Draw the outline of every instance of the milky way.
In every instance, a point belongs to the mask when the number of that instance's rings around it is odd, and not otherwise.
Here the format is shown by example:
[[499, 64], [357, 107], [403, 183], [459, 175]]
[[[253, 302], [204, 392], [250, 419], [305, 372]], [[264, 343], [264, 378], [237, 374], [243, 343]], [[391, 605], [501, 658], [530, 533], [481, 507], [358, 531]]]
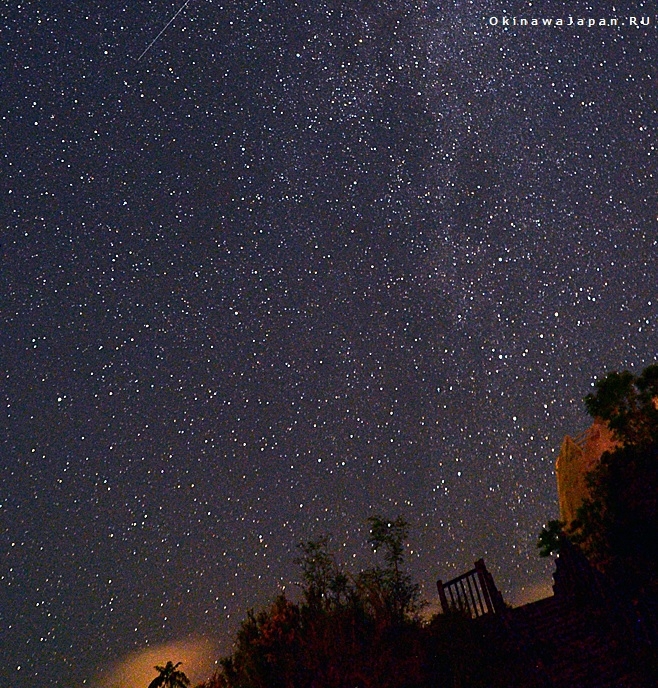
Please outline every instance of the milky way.
[[[153, 1], [65, 8], [55, 3], [26, 3], [3, 9], [3, 154], [0, 337], [3, 412], [0, 497], [2, 669], [14, 687], [87, 685], [114, 660], [151, 645], [203, 636], [225, 651], [247, 609], [264, 605], [282, 590], [295, 596], [297, 542], [330, 532], [338, 558], [354, 571], [368, 564], [366, 517], [376, 514], [409, 520], [408, 565], [431, 602], [436, 579], [457, 575], [483, 556], [508, 601], [520, 600], [551, 580], [552, 565], [538, 559], [534, 542], [543, 522], [558, 515], [553, 462], [563, 436], [587, 426], [582, 400], [595, 378], [612, 369], [640, 370], [657, 359], [658, 250], [656, 153], [658, 33], [647, 3], [602, 8], [575, 2], [568, 15], [619, 20], [619, 26], [548, 27], [492, 25], [491, 17], [566, 17], [563, 3], [534, 3], [452, 2], [205, 2], [194, 0], [144, 52], [181, 3]], [[651, 17], [649, 26], [627, 26], [630, 15]]]

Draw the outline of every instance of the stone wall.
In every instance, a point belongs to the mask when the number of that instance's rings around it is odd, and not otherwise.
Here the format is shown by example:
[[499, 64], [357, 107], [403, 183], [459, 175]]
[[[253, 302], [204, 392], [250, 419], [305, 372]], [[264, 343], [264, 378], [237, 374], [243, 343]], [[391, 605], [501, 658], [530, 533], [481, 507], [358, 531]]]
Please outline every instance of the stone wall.
[[556, 463], [556, 470], [560, 516], [560, 520], [569, 524], [575, 519], [577, 511], [583, 501], [588, 495], [586, 480], [586, 474], [595, 468], [604, 452], [614, 450], [618, 445], [606, 423], [597, 419], [585, 433], [576, 439], [566, 436], [561, 447]]

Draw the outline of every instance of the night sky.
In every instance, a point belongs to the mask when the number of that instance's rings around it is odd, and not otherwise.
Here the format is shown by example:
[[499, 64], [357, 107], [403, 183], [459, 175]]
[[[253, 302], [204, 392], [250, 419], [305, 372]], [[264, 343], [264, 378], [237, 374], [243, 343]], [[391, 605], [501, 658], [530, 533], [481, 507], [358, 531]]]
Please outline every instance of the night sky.
[[[457, 576], [482, 556], [509, 602], [549, 592], [552, 563], [538, 559], [534, 541], [544, 522], [557, 516], [554, 463], [562, 438], [589, 425], [582, 401], [594, 380], [613, 368], [637, 371], [656, 361], [658, 302], [658, 33], [650, 2], [621, 3], [489, 2], [192, 0], [141, 58], [137, 59], [184, 3], [168, 0], [68, 3], [51, 1], [2, 5], [2, 233], [0, 237], [0, 621], [1, 677], [14, 688], [94, 686], [115, 660], [165, 643], [210, 641], [214, 655], [225, 652], [247, 609], [264, 605], [282, 590], [298, 596], [297, 542], [329, 532], [339, 560], [355, 571], [373, 562], [367, 544], [367, 516], [405, 517], [411, 525], [407, 554], [410, 572], [433, 602], [436, 579]], [[502, 17], [565, 17], [620, 18], [620, 27], [503, 27]], [[630, 16], [650, 16], [651, 26], [627, 27]]]

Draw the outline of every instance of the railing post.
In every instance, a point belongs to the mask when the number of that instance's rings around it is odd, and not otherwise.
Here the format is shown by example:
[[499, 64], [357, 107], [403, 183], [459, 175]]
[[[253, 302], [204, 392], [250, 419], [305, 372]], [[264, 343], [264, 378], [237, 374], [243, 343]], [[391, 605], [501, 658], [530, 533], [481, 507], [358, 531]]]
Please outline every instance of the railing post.
[[441, 580], [437, 580], [437, 588], [443, 613], [447, 613], [451, 609], [458, 609], [467, 614], [472, 618], [476, 618], [485, 614], [491, 614], [504, 613], [506, 606], [502, 596], [498, 590], [491, 575], [487, 570], [483, 559], [476, 561], [474, 569], [445, 583]]
[[443, 583], [440, 578], [437, 582], [437, 587], [443, 614], [447, 614], [449, 610], [448, 603], [444, 588]]
[[501, 594], [495, 585], [493, 578], [486, 568], [483, 558], [474, 563], [480, 580], [485, 588], [485, 592], [490, 604], [490, 610], [494, 613], [504, 613], [506, 606]]
[[485, 604], [487, 609], [487, 613], [491, 613], [494, 612], [494, 608], [488, 584], [486, 567], [483, 559], [480, 559], [475, 562], [475, 568], [485, 600]]

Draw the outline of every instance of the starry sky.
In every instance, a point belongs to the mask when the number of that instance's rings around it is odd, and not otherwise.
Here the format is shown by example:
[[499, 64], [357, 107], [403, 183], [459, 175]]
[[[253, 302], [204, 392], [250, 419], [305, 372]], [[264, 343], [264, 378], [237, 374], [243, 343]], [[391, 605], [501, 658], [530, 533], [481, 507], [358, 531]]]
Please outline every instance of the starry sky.
[[[374, 514], [409, 520], [408, 566], [430, 601], [436, 579], [458, 575], [483, 556], [508, 601], [521, 601], [549, 584], [553, 565], [538, 558], [534, 544], [542, 524], [557, 515], [554, 463], [562, 438], [588, 426], [582, 398], [603, 372], [628, 368], [636, 372], [656, 361], [658, 293], [658, 33], [649, 2], [621, 3], [365, 0], [192, 0], [147, 50], [183, 3], [166, 0], [67, 3], [26, 1], [2, 6], [2, 232], [0, 240], [0, 619], [1, 674], [16, 688], [94, 686], [116, 659], [164, 644], [202, 638], [224, 653], [247, 609], [264, 605], [282, 590], [297, 595], [296, 543], [329, 532], [339, 560], [352, 571], [371, 564], [365, 519]], [[503, 27], [502, 18], [563, 17], [619, 18], [620, 26]], [[650, 26], [627, 26], [631, 16], [650, 17]]]

